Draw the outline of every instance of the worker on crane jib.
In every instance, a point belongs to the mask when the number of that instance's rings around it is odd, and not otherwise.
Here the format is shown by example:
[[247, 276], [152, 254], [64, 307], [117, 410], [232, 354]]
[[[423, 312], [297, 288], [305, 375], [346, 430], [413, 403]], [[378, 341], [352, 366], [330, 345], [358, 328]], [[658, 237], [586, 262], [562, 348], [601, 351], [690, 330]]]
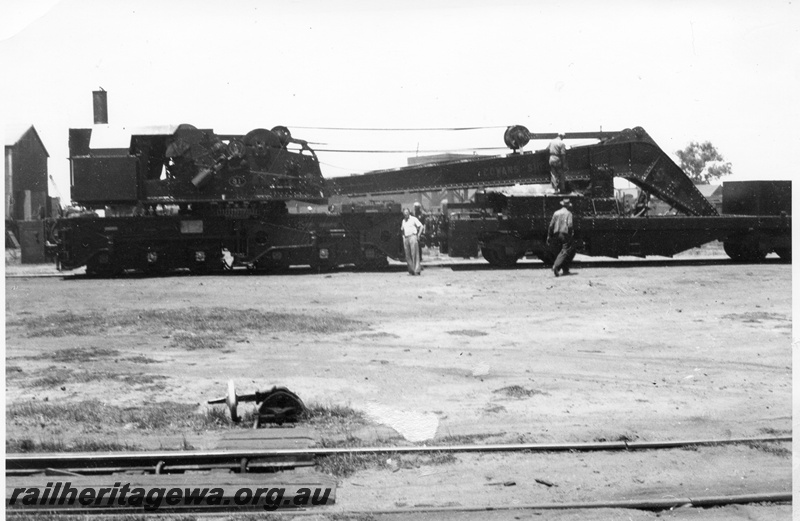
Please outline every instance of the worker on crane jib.
[[548, 147], [549, 153], [549, 163], [551, 175], [551, 183], [556, 193], [565, 193], [565, 179], [564, 173], [568, 168], [566, 158], [566, 146], [563, 141], [564, 133], [560, 131], [557, 136], [550, 143]]

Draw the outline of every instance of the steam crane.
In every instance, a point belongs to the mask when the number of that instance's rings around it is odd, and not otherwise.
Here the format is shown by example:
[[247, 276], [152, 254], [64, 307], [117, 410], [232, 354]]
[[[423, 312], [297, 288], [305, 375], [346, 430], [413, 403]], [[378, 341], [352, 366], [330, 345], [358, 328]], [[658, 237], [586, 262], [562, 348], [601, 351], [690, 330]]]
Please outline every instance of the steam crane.
[[[480, 253], [494, 266], [508, 266], [529, 254], [551, 263], [554, 254], [545, 244], [547, 225], [563, 194], [544, 193], [533, 196], [508, 196], [485, 189], [522, 183], [547, 185], [550, 178], [547, 151], [520, 151], [532, 139], [545, 139], [554, 135], [532, 133], [522, 126], [508, 127], [503, 138], [511, 153], [371, 172], [356, 176], [324, 180], [315, 151], [304, 140], [295, 138], [287, 127], [259, 128], [242, 135], [221, 134], [186, 124], [120, 131], [105, 125], [69, 131], [72, 200], [85, 211], [58, 221], [55, 227], [58, 266], [66, 270], [86, 265], [88, 274], [109, 276], [131, 269], [155, 274], [182, 268], [201, 273], [240, 265], [256, 271], [281, 271], [296, 265], [309, 265], [320, 271], [344, 264], [376, 269], [404, 255], [399, 237], [400, 205], [392, 203], [343, 205], [339, 212], [290, 213], [286, 203], [325, 204], [332, 195], [348, 197], [453, 188], [481, 188], [472, 202], [451, 206], [441, 225], [446, 232], [449, 256], [473, 257]], [[641, 127], [614, 132], [567, 133], [565, 138], [597, 139], [597, 143], [573, 147], [567, 151], [566, 185], [575, 210], [578, 252], [594, 256], [671, 255], [716, 240], [722, 241], [728, 254], [736, 260], [757, 261], [773, 251], [788, 259], [791, 254], [791, 202], [789, 185], [772, 182], [743, 186], [729, 183], [722, 215], [706, 200], [689, 179]], [[636, 218], [626, 213], [615, 196], [613, 178], [625, 179], [683, 212], [680, 216]]]

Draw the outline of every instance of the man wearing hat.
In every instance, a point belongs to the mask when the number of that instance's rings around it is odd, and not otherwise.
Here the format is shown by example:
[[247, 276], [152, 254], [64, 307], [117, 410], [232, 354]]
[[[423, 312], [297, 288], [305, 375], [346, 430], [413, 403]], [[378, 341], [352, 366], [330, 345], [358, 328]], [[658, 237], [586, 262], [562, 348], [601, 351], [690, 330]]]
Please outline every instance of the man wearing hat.
[[407, 207], [403, 211], [404, 216], [401, 225], [401, 232], [403, 236], [405, 258], [407, 263], [408, 271], [410, 275], [420, 275], [421, 269], [419, 251], [419, 237], [423, 230], [423, 224], [411, 214]]
[[565, 193], [565, 184], [564, 173], [567, 168], [566, 157], [566, 146], [562, 140], [564, 136], [564, 132], [559, 132], [556, 138], [551, 141], [548, 148], [549, 152], [549, 163], [551, 175], [551, 183], [556, 193]]
[[547, 244], [550, 245], [554, 241], [559, 250], [558, 255], [553, 265], [553, 272], [557, 278], [562, 270], [564, 275], [569, 274], [569, 266], [575, 254], [573, 243], [573, 216], [570, 210], [571, 206], [570, 200], [566, 198], [560, 201], [562, 207], [553, 214], [548, 230]]

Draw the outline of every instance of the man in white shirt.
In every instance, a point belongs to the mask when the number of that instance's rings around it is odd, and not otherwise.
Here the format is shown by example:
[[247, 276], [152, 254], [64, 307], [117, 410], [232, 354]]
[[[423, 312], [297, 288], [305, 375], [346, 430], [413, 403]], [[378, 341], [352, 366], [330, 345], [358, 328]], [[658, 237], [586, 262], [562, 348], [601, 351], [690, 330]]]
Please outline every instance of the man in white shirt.
[[566, 146], [562, 140], [564, 136], [564, 132], [559, 132], [556, 138], [551, 141], [548, 147], [549, 153], [549, 163], [551, 174], [551, 183], [556, 193], [565, 193], [565, 182], [564, 175], [567, 168], [566, 153]]
[[419, 236], [422, 232], [423, 226], [421, 222], [414, 216], [410, 214], [410, 212], [407, 208], [403, 210], [404, 217], [401, 223], [401, 230], [403, 237], [405, 258], [408, 266], [408, 271], [410, 275], [419, 275], [421, 271], [421, 266], [419, 252]]

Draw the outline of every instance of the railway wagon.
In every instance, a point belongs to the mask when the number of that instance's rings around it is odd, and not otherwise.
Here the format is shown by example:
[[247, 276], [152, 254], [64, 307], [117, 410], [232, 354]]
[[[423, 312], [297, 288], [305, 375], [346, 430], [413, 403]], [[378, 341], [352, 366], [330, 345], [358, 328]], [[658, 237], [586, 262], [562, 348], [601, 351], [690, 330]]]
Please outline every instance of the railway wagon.
[[447, 243], [450, 255], [468, 257], [476, 256], [479, 252], [491, 264], [498, 267], [509, 267], [525, 256], [536, 256], [550, 265], [557, 254], [547, 243], [547, 231], [552, 214], [558, 209], [563, 198], [571, 199], [577, 251], [584, 255], [616, 258], [622, 256], [671, 256], [719, 240], [730, 258], [737, 261], [758, 262], [773, 252], [786, 261], [791, 260], [791, 220], [789, 211], [781, 210], [771, 201], [768, 205], [770, 215], [763, 214], [768, 206], [762, 200], [757, 208], [737, 198], [740, 194], [752, 201], [752, 190], [763, 190], [770, 193], [781, 193], [784, 202], [790, 192], [790, 182], [750, 182], [746, 191], [735, 190], [728, 194], [730, 204], [739, 213], [713, 216], [667, 215], [631, 215], [614, 197], [594, 198], [577, 195], [515, 197], [489, 192], [477, 194], [473, 203], [458, 205], [450, 211]]
[[[555, 193], [550, 187], [549, 154], [547, 150], [521, 152], [529, 137], [552, 138], [556, 134], [532, 134], [522, 126], [507, 128], [504, 138], [512, 153], [504, 156], [487, 156], [369, 173], [364, 175], [331, 180], [335, 193], [353, 196], [379, 194], [402, 190], [437, 190], [450, 187], [481, 187], [470, 202], [451, 204], [437, 228], [446, 230], [446, 251], [450, 256], [473, 257], [480, 254], [495, 267], [511, 266], [524, 255], [533, 255], [550, 264], [556, 254], [546, 245], [547, 227], [562, 198], [570, 198], [574, 210], [577, 245], [580, 253], [591, 256], [670, 256], [715, 241], [721, 241], [728, 255], [736, 261], [757, 262], [773, 251], [788, 261], [791, 257], [791, 183], [771, 181], [724, 183], [722, 214], [704, 197], [691, 180], [640, 126], [617, 132], [587, 132], [565, 133], [565, 139], [597, 138], [599, 142], [571, 148], [567, 152], [566, 193]], [[615, 178], [623, 179], [638, 187], [644, 203], [639, 211], [630, 211], [615, 197]], [[673, 208], [669, 215], [654, 215], [646, 203], [655, 196]], [[527, 185], [535, 195], [509, 195], [502, 192], [503, 188], [514, 184]]]
[[[481, 187], [472, 202], [450, 206], [440, 223], [450, 256], [472, 257], [480, 254], [494, 266], [508, 267], [527, 254], [551, 263], [554, 255], [545, 242], [550, 217], [564, 196], [574, 203], [578, 252], [592, 256], [669, 256], [715, 240], [722, 241], [729, 256], [738, 261], [759, 261], [772, 251], [787, 260], [791, 258], [791, 204], [790, 183], [762, 182], [728, 185], [722, 216], [700, 193], [686, 175], [640, 127], [614, 132], [566, 134], [565, 138], [597, 138], [599, 142], [568, 149], [567, 193], [556, 194], [549, 188], [548, 151], [521, 151], [530, 136], [541, 137], [520, 126], [509, 127], [504, 137], [512, 153], [380, 171], [344, 178], [324, 179], [314, 149], [283, 126], [253, 130], [243, 135], [227, 135], [185, 124], [120, 132], [107, 126], [70, 130], [71, 197], [81, 211], [58, 221], [54, 229], [58, 268], [68, 271], [85, 265], [89, 274], [109, 276], [132, 270], [155, 274], [184, 269], [198, 274], [244, 266], [254, 271], [277, 272], [302, 264], [322, 271], [345, 264], [368, 269], [384, 267], [389, 259], [403, 260], [399, 231], [400, 205], [392, 203], [363, 203], [370, 195], [449, 188]], [[670, 204], [679, 215], [661, 216], [626, 212], [614, 195], [614, 177], [631, 181], [648, 197], [652, 195]], [[489, 190], [517, 183], [541, 187], [538, 196], [511, 196]], [[328, 211], [290, 213], [288, 202], [313, 205]], [[352, 199], [335, 210], [325, 206], [332, 194]]]

